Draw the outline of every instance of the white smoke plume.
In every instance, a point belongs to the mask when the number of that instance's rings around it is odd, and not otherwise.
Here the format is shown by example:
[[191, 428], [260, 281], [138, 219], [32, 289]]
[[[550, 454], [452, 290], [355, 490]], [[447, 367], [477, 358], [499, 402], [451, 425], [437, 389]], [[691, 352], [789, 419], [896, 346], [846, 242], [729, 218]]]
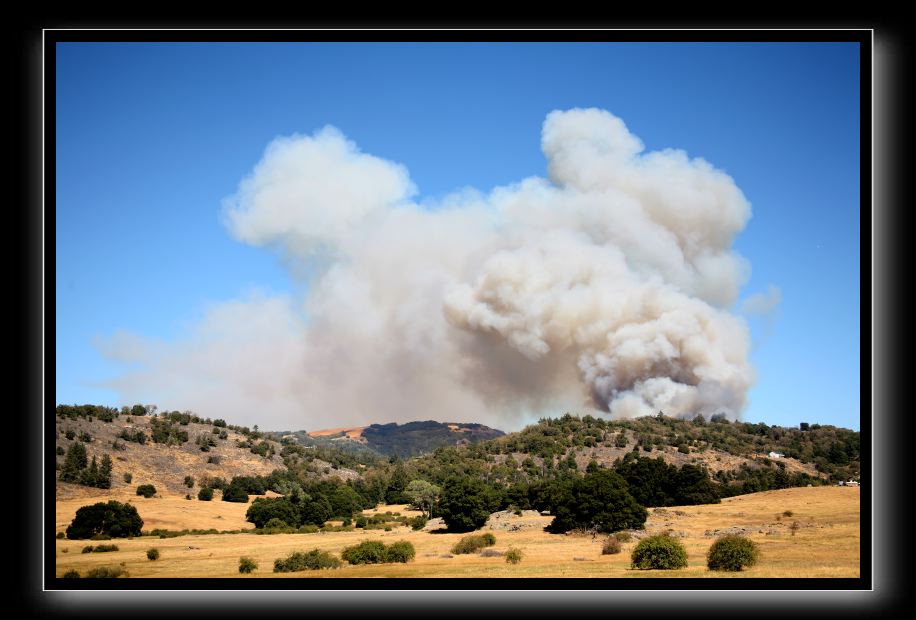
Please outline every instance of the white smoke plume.
[[748, 362], [749, 336], [745, 322], [731, 312], [750, 267], [730, 247], [750, 217], [750, 206], [729, 175], [679, 150], [648, 152], [618, 117], [597, 108], [550, 112], [542, 128], [542, 148], [548, 163], [548, 179], [533, 177], [483, 195], [469, 190], [424, 207], [410, 201], [417, 191], [403, 166], [363, 153], [334, 128], [275, 140], [223, 209], [229, 233], [242, 242], [277, 249], [299, 277], [309, 273], [308, 294], [301, 305], [289, 298], [260, 295], [216, 307], [185, 342], [143, 347], [128, 339], [144, 367], [126, 373], [111, 384], [129, 401], [141, 396], [166, 408], [182, 408], [268, 428], [316, 428], [411, 420], [476, 421], [511, 430], [536, 417], [592, 408], [621, 416], [740, 414], [754, 376]]

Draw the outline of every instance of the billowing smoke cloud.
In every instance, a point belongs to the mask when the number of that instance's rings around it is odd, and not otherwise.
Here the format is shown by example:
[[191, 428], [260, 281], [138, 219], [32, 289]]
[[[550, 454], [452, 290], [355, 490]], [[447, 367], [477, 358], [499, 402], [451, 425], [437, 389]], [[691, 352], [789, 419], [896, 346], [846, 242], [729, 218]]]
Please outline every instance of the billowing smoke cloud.
[[168, 408], [183, 408], [271, 428], [315, 428], [420, 419], [482, 422], [511, 430], [539, 415], [592, 408], [620, 416], [740, 414], [754, 376], [748, 362], [749, 335], [744, 320], [730, 313], [750, 268], [730, 247], [750, 216], [750, 206], [729, 175], [676, 149], [649, 153], [618, 117], [594, 108], [549, 113], [541, 135], [550, 179], [532, 177], [484, 195], [467, 190], [424, 208], [410, 201], [416, 190], [403, 166], [363, 153], [334, 128], [275, 140], [223, 209], [229, 233], [242, 242], [276, 249], [286, 258], [294, 275], [310, 274], [305, 302], [262, 294], [214, 308], [186, 341], [142, 347], [134, 339], [122, 339], [143, 365], [112, 383], [130, 401], [142, 396]]

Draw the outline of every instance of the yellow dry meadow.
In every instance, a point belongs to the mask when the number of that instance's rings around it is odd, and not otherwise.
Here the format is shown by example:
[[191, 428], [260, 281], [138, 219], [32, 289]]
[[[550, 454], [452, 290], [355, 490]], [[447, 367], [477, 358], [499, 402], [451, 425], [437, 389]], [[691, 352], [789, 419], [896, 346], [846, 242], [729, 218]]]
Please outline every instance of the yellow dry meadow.
[[[630, 554], [637, 540], [624, 543], [620, 554], [604, 555], [600, 552], [605, 536], [549, 534], [542, 529], [552, 518], [529, 513], [521, 517], [506, 512], [483, 528], [495, 534], [497, 552], [514, 546], [524, 553], [520, 564], [508, 564], [503, 557], [483, 557], [476, 554], [451, 556], [450, 549], [463, 535], [395, 527], [389, 533], [382, 530], [265, 535], [247, 534], [195, 535], [164, 539], [145, 537], [107, 541], [118, 545], [119, 551], [81, 554], [81, 549], [95, 541], [56, 540], [56, 573], [59, 577], [74, 569], [84, 576], [89, 569], [106, 566], [123, 568], [127, 577], [162, 578], [242, 578], [447, 577], [643, 578], [648, 577], [777, 578], [860, 577], [860, 491], [857, 487], [822, 487], [783, 489], [727, 498], [721, 504], [650, 509], [646, 529], [649, 534], [669, 531], [682, 541], [688, 552], [688, 568], [677, 570], [631, 570]], [[64, 531], [80, 506], [110, 499], [131, 501], [145, 522], [143, 529], [251, 529], [244, 516], [249, 504], [187, 500], [182, 495], [146, 498], [115, 491], [88, 498], [57, 500], [57, 532]], [[398, 540], [409, 540], [416, 548], [416, 559], [406, 564], [360, 565], [331, 570], [273, 573], [273, 561], [295, 551], [318, 549], [339, 556], [344, 547], [369, 539], [383, 540], [387, 545]], [[759, 564], [738, 573], [708, 571], [705, 555], [717, 535], [729, 531], [741, 531], [760, 546]], [[251, 557], [259, 566], [252, 574], [238, 573], [239, 557]], [[390, 511], [409, 516], [420, 514], [403, 506], [382, 506], [365, 514]], [[160, 559], [151, 562], [145, 554], [150, 547], [159, 549]]]

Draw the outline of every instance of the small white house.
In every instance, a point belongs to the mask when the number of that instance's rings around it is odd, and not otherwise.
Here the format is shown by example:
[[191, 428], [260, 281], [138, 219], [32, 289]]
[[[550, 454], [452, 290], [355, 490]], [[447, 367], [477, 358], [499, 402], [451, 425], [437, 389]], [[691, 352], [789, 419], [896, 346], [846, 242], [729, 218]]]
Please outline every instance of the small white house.
[[768, 457], [770, 458], [777, 459], [786, 456], [782, 453], [772, 451], [768, 453]]

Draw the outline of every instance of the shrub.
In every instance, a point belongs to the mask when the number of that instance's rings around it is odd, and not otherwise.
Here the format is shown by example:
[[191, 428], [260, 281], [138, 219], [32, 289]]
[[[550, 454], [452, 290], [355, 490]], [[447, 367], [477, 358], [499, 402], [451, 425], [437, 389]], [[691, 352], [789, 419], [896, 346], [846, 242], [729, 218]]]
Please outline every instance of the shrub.
[[199, 490], [198, 495], [198, 499], [201, 501], [211, 501], [213, 497], [213, 489], [208, 487], [204, 487]]
[[361, 515], [356, 517], [354, 524], [356, 528], [365, 528], [368, 522], [367, 517]]
[[335, 557], [327, 552], [322, 552], [317, 548], [305, 553], [299, 552], [295, 552], [291, 554], [284, 559], [277, 559], [274, 563], [274, 572], [294, 572], [306, 570], [316, 570], [334, 568], [339, 568], [342, 563]]
[[248, 503], [248, 494], [241, 486], [230, 484], [227, 488], [223, 490], [222, 497], [222, 501], [241, 503]]
[[92, 552], [110, 552], [119, 550], [118, 546], [113, 544], [103, 544], [93, 547], [95, 548], [90, 548]]
[[94, 547], [91, 545], [82, 548], [81, 553], [85, 554], [86, 553], [90, 553], [93, 551]]
[[632, 539], [632, 535], [629, 532], [623, 531], [617, 532], [614, 535], [619, 542], [624, 543], [628, 542]]
[[366, 540], [354, 546], [346, 547], [341, 554], [342, 559], [352, 564], [382, 563], [386, 561], [386, 549], [385, 544], [381, 541]]
[[505, 554], [506, 562], [513, 564], [518, 564], [521, 560], [523, 555], [521, 550], [517, 548], [510, 547]]
[[495, 536], [489, 533], [481, 535], [472, 535], [466, 536], [461, 539], [452, 547], [451, 552], [454, 554], [467, 554], [474, 553], [485, 547], [492, 546], [496, 543]]
[[61, 532], [58, 532], [56, 536], [57, 539], [63, 539], [65, 538], [65, 534], [62, 530]]
[[391, 563], [397, 562], [402, 563], [406, 563], [414, 558], [416, 554], [414, 546], [409, 541], [397, 541], [387, 547], [385, 555], [385, 561]]
[[242, 556], [239, 560], [239, 568], [238, 566], [239, 573], [250, 573], [256, 569], [258, 565], [254, 560], [246, 556]]
[[220, 464], [221, 458], [219, 455], [212, 455], [208, 457], [207, 462], [209, 464]]
[[74, 570], [71, 570], [66, 572], [63, 576], [63, 578], [80, 578], [80, 575], [78, 571]]
[[184, 478], [184, 483], [188, 488], [192, 488], [194, 485], [194, 478], [189, 475]]
[[309, 533], [315, 533], [319, 531], [319, 526], [312, 524], [305, 524], [301, 526], [296, 530], [300, 533], [308, 534]]
[[423, 516], [418, 516], [409, 520], [408, 523], [413, 530], [421, 530], [424, 528], [428, 521], [427, 517]]
[[131, 483], [132, 479], [132, 474], [128, 472], [123, 474], [123, 478], [124, 482], [128, 484]]
[[789, 510], [786, 510], [781, 514], [786, 517], [791, 517], [794, 515], [793, 511]]
[[675, 539], [665, 534], [646, 537], [637, 544], [631, 555], [632, 567], [640, 569], [675, 569], [687, 567], [687, 552], [683, 545]]
[[602, 555], [617, 554], [621, 552], [621, 542], [617, 538], [612, 536], [607, 538], [604, 543], [602, 547]]
[[499, 557], [504, 555], [503, 553], [494, 549], [484, 549], [480, 554], [481, 557]]
[[159, 550], [155, 548], [151, 548], [147, 550], [146, 555], [149, 560], [153, 561], [157, 560], [160, 556]]
[[263, 526], [263, 528], [268, 529], [289, 528], [290, 526], [284, 521], [278, 518], [274, 517], [267, 521]]
[[707, 565], [710, 570], [723, 571], [739, 571], [743, 568], [753, 566], [759, 558], [759, 550], [754, 542], [744, 537], [736, 535], [725, 535], [716, 540], [710, 548], [707, 554]]
[[156, 488], [151, 484], [144, 484], [138, 486], [136, 490], [136, 494], [143, 497], [148, 498], [153, 497], [156, 493]]
[[56, 454], [59, 456], [63, 456], [65, 453], [65, 451], [63, 447], [61, 446], [57, 446], [56, 449]]
[[135, 507], [112, 500], [108, 502], [102, 502], [89, 506], [85, 506], [78, 509], [75, 517], [66, 531], [67, 539], [87, 539], [99, 534], [117, 537], [140, 536], [143, 523]]
[[86, 578], [118, 578], [125, 572], [119, 567], [99, 567], [90, 570], [86, 575]]

